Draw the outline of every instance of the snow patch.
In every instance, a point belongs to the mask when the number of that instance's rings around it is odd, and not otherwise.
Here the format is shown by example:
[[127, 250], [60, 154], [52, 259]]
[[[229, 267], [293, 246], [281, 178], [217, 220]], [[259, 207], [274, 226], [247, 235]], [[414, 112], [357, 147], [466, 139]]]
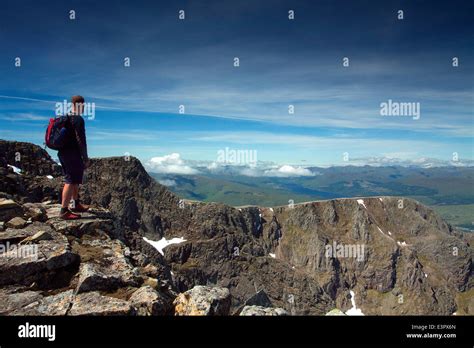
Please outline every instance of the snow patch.
[[273, 253], [269, 253], [269, 256], [273, 257], [271, 258], [276, 258], [276, 255]]
[[[381, 233], [382, 234], [386, 237], [393, 241], [395, 240], [391, 237], [385, 234], [380, 228], [381, 227], [376, 226], [377, 228]], [[388, 233], [391, 235], [391, 234], [389, 231]]]
[[51, 179], [49, 180], [53, 179], [53, 176], [49, 175], [47, 175], [46, 178]]
[[359, 205], [361, 205], [366, 209], [368, 208], [366, 207], [363, 199], [358, 199], [357, 201]]
[[397, 244], [401, 246], [407, 246], [406, 242], [405, 241], [399, 242], [401, 241], [397, 241]]
[[392, 233], [389, 231], [388, 232], [388, 233], [391, 237]]
[[168, 246], [172, 244], [179, 244], [186, 241], [186, 240], [181, 237], [182, 238], [173, 238], [169, 240], [166, 240], [164, 236], [160, 241], [154, 241], [150, 240], [145, 237], [142, 239], [154, 247], [164, 256], [164, 254], [163, 249]]
[[352, 308], [345, 312], [346, 315], [355, 316], [359, 316], [364, 315], [361, 310], [361, 309], [356, 307], [355, 299], [355, 295], [354, 291], [350, 290]]
[[19, 168], [12, 165], [10, 165], [8, 164], [7, 166], [13, 169], [14, 173], [22, 175], [21, 174], [22, 170]]

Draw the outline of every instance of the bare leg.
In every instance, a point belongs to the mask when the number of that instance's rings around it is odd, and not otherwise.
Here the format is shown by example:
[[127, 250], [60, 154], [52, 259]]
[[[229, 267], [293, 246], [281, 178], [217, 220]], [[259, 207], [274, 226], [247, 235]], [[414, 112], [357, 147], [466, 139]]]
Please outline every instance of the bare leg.
[[62, 208], [68, 208], [69, 203], [72, 198], [73, 198], [74, 192], [74, 185], [72, 184], [65, 184], [62, 193]]
[[73, 184], [74, 190], [73, 196], [72, 198], [76, 201], [78, 198], [79, 188], [79, 184]]
[[75, 184], [74, 187], [73, 196], [74, 202], [74, 206], [72, 206], [72, 211], [82, 213], [88, 211], [89, 207], [88, 205], [84, 205], [80, 202], [79, 197], [79, 184]]

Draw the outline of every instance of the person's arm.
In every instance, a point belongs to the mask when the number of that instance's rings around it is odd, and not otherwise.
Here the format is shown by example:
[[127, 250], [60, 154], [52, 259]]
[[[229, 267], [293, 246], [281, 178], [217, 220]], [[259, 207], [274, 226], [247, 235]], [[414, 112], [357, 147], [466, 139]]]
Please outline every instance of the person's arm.
[[76, 117], [74, 129], [76, 138], [84, 164], [87, 164], [89, 160], [88, 156], [87, 147], [85, 128], [84, 119], [80, 116], [74, 116], [72, 117]]

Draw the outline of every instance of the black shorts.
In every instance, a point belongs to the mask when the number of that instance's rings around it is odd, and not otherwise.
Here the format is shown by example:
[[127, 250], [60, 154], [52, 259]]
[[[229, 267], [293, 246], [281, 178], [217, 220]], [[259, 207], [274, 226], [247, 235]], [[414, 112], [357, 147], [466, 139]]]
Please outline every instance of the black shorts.
[[65, 180], [64, 179], [65, 183], [70, 184], [82, 184], [84, 171], [84, 165], [80, 153], [75, 151], [58, 151], [58, 157], [60, 161]]

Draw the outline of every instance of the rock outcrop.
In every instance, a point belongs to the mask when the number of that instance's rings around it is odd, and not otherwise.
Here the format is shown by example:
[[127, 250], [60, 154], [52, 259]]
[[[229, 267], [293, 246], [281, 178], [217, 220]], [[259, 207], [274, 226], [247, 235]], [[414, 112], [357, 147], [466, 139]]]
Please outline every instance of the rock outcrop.
[[230, 291], [226, 288], [202, 286], [197, 286], [181, 294], [175, 299], [173, 303], [175, 306], [175, 315], [182, 316], [225, 316], [230, 314], [231, 300]]
[[280, 308], [272, 308], [256, 306], [245, 306], [242, 310], [240, 314], [240, 316], [283, 316], [290, 315], [284, 309]]
[[[343, 313], [354, 307], [353, 301], [364, 314], [472, 314], [474, 303], [472, 275], [472, 237], [449, 226], [431, 210], [416, 201], [399, 197], [379, 197], [322, 201], [273, 208], [249, 207], [238, 209], [220, 204], [183, 201], [151, 178], [137, 159], [128, 157], [94, 159], [86, 174], [86, 181], [81, 190], [81, 199], [94, 208], [80, 220], [67, 222], [58, 219], [60, 183], [58, 167], [42, 149], [32, 144], [0, 141], [0, 239], [0, 314], [17, 315], [267, 315], [324, 315], [337, 307]], [[19, 174], [8, 163], [20, 169]]]

